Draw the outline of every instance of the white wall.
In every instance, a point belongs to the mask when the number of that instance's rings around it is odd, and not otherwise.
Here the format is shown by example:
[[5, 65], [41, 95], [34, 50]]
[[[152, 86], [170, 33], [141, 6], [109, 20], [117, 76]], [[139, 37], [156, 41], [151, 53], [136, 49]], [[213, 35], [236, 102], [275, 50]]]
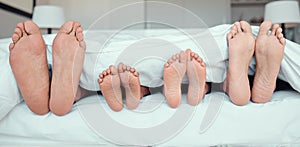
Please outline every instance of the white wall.
[[2, 38], [11, 37], [12, 33], [13, 33], [17, 23], [22, 22], [26, 20], [28, 20], [28, 18], [18, 15], [15, 14], [4, 10], [0, 9], [0, 38]]
[[[86, 29], [94, 22], [104, 14], [109, 11], [113, 9], [129, 3], [140, 2], [142, 2], [142, 0], [62, 0], [49, 0], [49, 4], [54, 5], [62, 6], [65, 10], [65, 15], [67, 20], [72, 20], [81, 22], [82, 25], [84, 29]], [[138, 12], [135, 17], [143, 17], [144, 15], [141, 6], [139, 14]], [[106, 25], [114, 26], [118, 24], [109, 23]], [[125, 19], [129, 19], [127, 18], [122, 18]]]
[[[142, 3], [147, 0], [37, 0], [37, 5], [57, 5], [63, 7], [65, 10], [65, 15], [67, 20], [72, 20], [81, 22], [84, 29], [86, 29], [101, 16], [107, 12], [115, 8], [122, 6], [126, 4], [131, 4], [136, 2], [140, 2]], [[231, 23], [230, 0], [156, 0], [159, 1], [163, 1], [176, 4], [180, 6], [184, 7], [188, 9], [200, 17], [208, 26], [212, 26], [225, 23]], [[153, 11], [149, 9], [145, 18], [144, 7], [145, 6], [141, 5], [135, 10], [125, 10], [135, 14], [129, 15], [112, 20], [108, 20], [104, 27], [111, 28], [116, 28], [123, 24], [121, 22], [133, 19], [145, 20], [146, 17], [150, 17], [152, 13], [157, 12], [153, 15], [159, 15], [167, 12], [163, 8]], [[27, 20], [29, 18], [22, 17], [0, 9], [0, 38], [10, 37], [17, 23]], [[185, 16], [177, 17], [181, 14], [175, 15], [170, 14], [168, 18], [172, 21], [180, 23], [184, 26], [190, 22], [184, 19]], [[47, 31], [43, 30], [41, 31], [44, 33]], [[56, 32], [55, 30], [52, 32]]]
[[[106, 12], [114, 8], [127, 4], [131, 4], [137, 2], [143, 3], [145, 1], [143, 0], [86, 0], [48, 0], [48, 4], [57, 5], [64, 7], [66, 14], [66, 18], [70, 20], [74, 20], [79, 21], [83, 25], [84, 29], [88, 28], [91, 24]], [[155, 1], [173, 3], [180, 6], [184, 7], [188, 9], [197, 15], [209, 26], [214, 26], [220, 24], [227, 23], [231, 23], [230, 0], [157, 0]], [[128, 16], [124, 18], [119, 19], [129, 19], [132, 17], [137, 17], [144, 21], [144, 7], [142, 6], [136, 9], [139, 9], [137, 13], [132, 16]], [[146, 12], [148, 16], [155, 12], [154, 16], [162, 14], [167, 12], [162, 7], [161, 9], [157, 9], [153, 11], [149, 10]], [[177, 15], [170, 15], [170, 17], [165, 19], [174, 19], [174, 21], [180, 21], [186, 23], [184, 19], [180, 19]], [[113, 20], [114, 21], [107, 24], [112, 28], [118, 27], [118, 22], [119, 21]], [[119, 22], [123, 22], [126, 20], [120, 20]]]

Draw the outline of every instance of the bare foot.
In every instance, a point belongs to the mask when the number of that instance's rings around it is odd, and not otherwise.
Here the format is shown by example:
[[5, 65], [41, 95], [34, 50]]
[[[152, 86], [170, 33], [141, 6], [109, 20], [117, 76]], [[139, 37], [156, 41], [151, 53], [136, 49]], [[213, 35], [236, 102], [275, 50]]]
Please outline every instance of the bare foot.
[[255, 51], [256, 63], [256, 72], [253, 85], [252, 92], [252, 100], [257, 103], [263, 103], [268, 102], [271, 98], [276, 85], [276, 80], [280, 67], [281, 62], [283, 58], [284, 49], [286, 42], [283, 36], [282, 31], [278, 24], [273, 25], [271, 34], [268, 33], [273, 24], [269, 21], [266, 21], [261, 24], [258, 35], [256, 41]]
[[170, 106], [170, 107], [174, 108], [178, 107], [181, 101], [181, 86], [182, 80], [186, 71], [186, 55], [184, 51], [181, 51], [180, 53], [173, 56], [172, 56], [164, 66], [164, 77], [163, 77], [165, 82], [164, 85], [164, 93], [167, 101]]
[[63, 115], [69, 112], [73, 105], [77, 92], [79, 85], [79, 81], [82, 70], [86, 46], [83, 40], [83, 36], [82, 29], [79, 23], [71, 21], [69, 21], [63, 24], [54, 40], [52, 49], [53, 63], [53, 74], [51, 86], [50, 103], [50, 110], [57, 115]]
[[245, 105], [249, 102], [251, 95], [249, 82], [248, 75], [248, 68], [249, 64], [254, 52], [255, 39], [254, 38], [251, 27], [246, 21], [242, 21], [240, 22], [236, 22], [229, 33], [228, 33], [227, 37], [229, 44], [229, 62], [226, 80], [225, 80], [223, 89], [229, 96], [234, 104], [239, 105]]
[[111, 65], [108, 69], [102, 72], [99, 76], [98, 82], [100, 87], [100, 89], [106, 101], [111, 109], [115, 111], [121, 111], [123, 108], [122, 95], [120, 85], [120, 80], [117, 69], [115, 67]]
[[137, 71], [133, 68], [125, 65], [121, 63], [118, 66], [118, 70], [121, 82], [123, 87], [124, 87], [126, 95], [126, 104], [128, 109], [135, 109], [138, 105], [140, 101], [140, 98], [144, 95], [141, 95], [141, 88], [139, 79], [139, 75]]
[[193, 53], [190, 49], [186, 50], [187, 61], [187, 65], [186, 70], [189, 83], [187, 98], [187, 102], [191, 105], [195, 106], [196, 105], [200, 102], [207, 91], [206, 86], [206, 66], [205, 64], [199, 56], [195, 53]]
[[46, 56], [46, 47], [44, 41], [40, 32], [38, 26], [31, 21], [25, 21], [27, 22], [17, 24], [12, 39], [13, 43], [11, 43], [9, 47], [10, 51], [10, 59], [9, 59], [11, 67], [17, 82], [22, 95], [26, 103], [32, 112], [40, 115], [45, 114], [49, 112], [49, 89], [50, 83], [49, 79], [48, 66]]

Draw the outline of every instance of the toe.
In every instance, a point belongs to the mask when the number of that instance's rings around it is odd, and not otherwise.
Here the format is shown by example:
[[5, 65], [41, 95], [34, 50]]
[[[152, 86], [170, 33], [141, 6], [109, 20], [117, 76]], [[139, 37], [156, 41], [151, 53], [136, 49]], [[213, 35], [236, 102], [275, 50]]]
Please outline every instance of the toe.
[[276, 32], [279, 27], [280, 27], [279, 24], [274, 24], [272, 28], [272, 30], [271, 34], [274, 35], [275, 35]]
[[191, 61], [192, 60], [191, 57], [191, 51], [192, 50], [188, 49], [184, 52], [186, 52], [186, 55], [187, 61]]
[[200, 56], [196, 53], [192, 52], [191, 54], [194, 59], [198, 58]]
[[21, 37], [28, 34], [25, 32], [24, 23], [22, 22], [23, 23], [18, 23], [17, 26], [17, 28], [19, 28], [21, 32]]
[[9, 48], [10, 51], [13, 49], [15, 44], [14, 43], [10, 43]]
[[278, 27], [276, 30], [275, 36], [276, 35], [277, 36], [281, 34], [282, 34], [282, 28]]
[[17, 27], [16, 29], [15, 27], [14, 34], [16, 34], [20, 37], [22, 37], [22, 30], [21, 29]]
[[168, 68], [170, 64], [168, 62], [163, 65], [165, 66], [163, 67]]
[[230, 32], [232, 32], [232, 33], [234, 36], [237, 32], [237, 27], [234, 25], [233, 25]]
[[39, 33], [39, 28], [34, 22], [30, 21], [25, 21], [24, 23], [24, 27], [26, 32], [28, 35], [32, 34]]
[[259, 35], [268, 35], [268, 33], [272, 25], [271, 21], [265, 21], [260, 25], [259, 30], [258, 36]]
[[73, 29], [74, 23], [73, 21], [72, 21], [68, 21], [62, 25], [59, 31], [60, 32], [69, 34], [69, 32], [70, 34]]
[[251, 27], [249, 23], [245, 21], [241, 21], [240, 24], [243, 31], [243, 32], [247, 32], [252, 33], [252, 31]]
[[99, 78], [103, 79], [104, 77], [105, 76], [101, 73], [100, 75], [99, 73]]
[[234, 25], [236, 26], [238, 34], [240, 32], [242, 32], [240, 22], [235, 22]]
[[178, 59], [179, 55], [180, 54], [177, 54], [172, 56], [172, 61], [176, 61]]
[[80, 23], [76, 22], [74, 22], [73, 25], [72, 32], [71, 30], [70, 35], [74, 35], [75, 37], [77, 29], [80, 27]]
[[12, 40], [14, 44], [15, 43], [20, 39], [19, 35], [18, 35], [14, 33], [12, 36]]
[[107, 74], [105, 69], [102, 73], [103, 76], [105, 77]]
[[118, 72], [120, 73], [124, 72], [123, 65], [123, 63], [119, 63], [118, 66]]
[[183, 51], [181, 51], [179, 55], [179, 62], [182, 63], [186, 63], [187, 58], [185, 52]]
[[78, 41], [83, 41], [83, 37], [82, 28], [81, 27], [77, 29], [76, 32], [76, 37]]
[[227, 40], [229, 40], [233, 38], [233, 33], [231, 32], [230, 31], [227, 35]]
[[109, 69], [110, 69], [112, 75], [117, 75], [118, 73], [118, 72], [115, 67], [116, 66], [110, 65]]
[[103, 82], [103, 79], [101, 78], [99, 78], [98, 81], [99, 84]]
[[130, 68], [130, 72], [133, 73], [136, 71], [134, 68]]

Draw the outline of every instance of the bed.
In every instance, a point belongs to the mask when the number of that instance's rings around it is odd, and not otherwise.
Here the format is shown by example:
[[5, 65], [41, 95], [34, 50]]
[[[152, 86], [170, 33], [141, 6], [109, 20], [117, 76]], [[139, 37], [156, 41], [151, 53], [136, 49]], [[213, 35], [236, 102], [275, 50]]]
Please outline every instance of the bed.
[[[140, 72], [141, 84], [151, 87], [151, 94], [143, 98], [138, 108], [132, 111], [125, 108], [120, 113], [110, 110], [102, 95], [96, 93], [75, 103], [70, 113], [64, 116], [57, 116], [52, 113], [40, 116], [31, 112], [24, 102], [19, 92], [8, 62], [8, 46], [11, 39], [0, 39], [0, 46], [0, 89], [0, 146], [40, 146], [44, 145], [51, 146], [57, 145], [72, 146], [198, 146], [300, 146], [300, 95], [299, 74], [300, 68], [297, 64], [297, 59], [300, 55], [300, 46], [288, 40], [285, 52], [286, 57], [282, 63], [279, 78], [290, 83], [294, 90], [276, 91], [270, 102], [263, 104], [257, 104], [250, 102], [245, 106], [237, 106], [231, 103], [228, 96], [221, 91], [218, 83], [222, 83], [225, 77], [228, 58], [227, 49], [226, 34], [229, 30], [231, 25], [220, 25], [203, 31], [195, 30], [189, 30], [191, 34], [197, 32], [193, 35], [187, 35], [181, 31], [170, 29], [140, 30], [129, 30], [118, 32], [110, 30], [89, 30], [85, 32], [87, 46], [86, 57], [80, 83], [83, 88], [94, 91], [98, 91], [97, 79], [98, 73], [106, 68], [111, 64], [116, 64], [121, 61], [134, 67]], [[194, 107], [187, 104], [185, 100], [186, 95], [183, 91], [182, 103], [178, 109], [172, 109], [167, 105], [161, 92], [157, 87], [161, 87], [163, 83], [162, 76], [163, 64], [171, 55], [185, 48], [190, 48], [199, 54], [207, 64], [207, 81], [218, 84], [213, 84], [211, 93], [207, 94], [199, 105]], [[43, 35], [47, 46], [49, 67], [51, 67], [51, 45], [55, 35]], [[255, 62], [253, 59], [248, 71], [250, 75], [255, 73]], [[258, 28], [253, 26], [253, 33], [257, 34]], [[214, 39], [209, 44], [205, 39]], [[174, 48], [171, 50], [160, 50], [163, 48]], [[188, 82], [185, 77], [183, 83]], [[197, 38], [203, 40], [197, 42]], [[218, 48], [217, 51], [211, 48]], [[142, 46], [144, 50], [140, 52]]]

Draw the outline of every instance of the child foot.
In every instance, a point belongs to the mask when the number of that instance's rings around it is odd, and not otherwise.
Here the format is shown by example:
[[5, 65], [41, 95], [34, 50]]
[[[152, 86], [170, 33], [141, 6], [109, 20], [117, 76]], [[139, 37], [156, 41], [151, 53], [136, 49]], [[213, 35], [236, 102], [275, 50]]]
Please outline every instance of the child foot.
[[189, 83], [187, 98], [187, 102], [191, 105], [195, 106], [196, 105], [201, 101], [206, 92], [205, 90], [206, 82], [206, 66], [205, 64], [199, 56], [195, 53], [189, 49], [187, 50], [186, 51], [187, 61], [187, 65], [186, 70]]
[[256, 41], [255, 51], [256, 63], [256, 72], [253, 85], [252, 92], [252, 100], [257, 103], [263, 103], [268, 102], [271, 98], [276, 85], [276, 80], [280, 67], [281, 62], [283, 58], [284, 48], [286, 43], [282, 33], [282, 30], [278, 24], [273, 25], [272, 31], [269, 35], [269, 31], [272, 25], [271, 21], [266, 21], [261, 24], [258, 35]]
[[164, 75], [163, 77], [165, 82], [164, 85], [164, 93], [167, 101], [170, 107], [174, 108], [178, 107], [181, 101], [181, 86], [182, 80], [186, 71], [186, 55], [184, 51], [181, 51], [180, 53], [173, 56], [172, 56], [164, 66]]
[[251, 27], [246, 21], [242, 21], [240, 22], [236, 22], [229, 33], [228, 33], [227, 37], [229, 44], [229, 62], [227, 74], [226, 79], [224, 85], [224, 90], [229, 96], [234, 104], [239, 105], [246, 105], [249, 101], [251, 96], [250, 93], [250, 88], [248, 76], [248, 68], [249, 64], [254, 52], [255, 39], [254, 38]]
[[111, 109], [118, 112], [119, 110], [120, 112], [123, 108], [122, 95], [120, 85], [120, 79], [118, 73], [118, 72], [115, 67], [111, 65], [108, 69], [104, 71], [99, 75], [99, 79], [98, 81], [100, 89], [106, 101]]
[[71, 21], [69, 21], [63, 24], [53, 42], [52, 52], [53, 60], [53, 74], [51, 86], [50, 103], [50, 110], [57, 115], [63, 115], [69, 112], [73, 105], [77, 92], [79, 85], [79, 81], [82, 70], [86, 46], [83, 40], [83, 36], [82, 29], [79, 23]]
[[139, 75], [137, 71], [133, 68], [129, 66], [127, 66], [122, 63], [121, 62], [118, 66], [118, 70], [120, 79], [123, 87], [124, 87], [126, 95], [126, 104], [128, 109], [135, 109], [138, 105], [140, 101], [140, 98], [144, 95], [141, 95], [141, 88], [140, 84]]
[[49, 79], [48, 66], [46, 56], [46, 47], [44, 41], [40, 32], [38, 26], [31, 21], [27, 21], [23, 23], [19, 23], [15, 29], [12, 39], [13, 43], [11, 43], [9, 47], [10, 53], [10, 57], [9, 59], [12, 70], [18, 84], [18, 86], [25, 101], [30, 110], [35, 113], [40, 115], [45, 114], [49, 112], [49, 89], [50, 83]]

